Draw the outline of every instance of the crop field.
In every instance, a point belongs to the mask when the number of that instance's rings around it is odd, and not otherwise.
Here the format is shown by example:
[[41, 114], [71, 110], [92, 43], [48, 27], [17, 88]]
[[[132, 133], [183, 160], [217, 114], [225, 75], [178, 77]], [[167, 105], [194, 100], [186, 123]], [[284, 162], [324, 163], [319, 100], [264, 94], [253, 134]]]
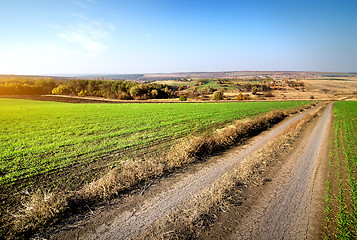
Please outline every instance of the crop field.
[[357, 162], [356, 156], [357, 152], [356, 142], [357, 138], [356, 127], [357, 129], [357, 102], [351, 101], [349, 102], [336, 102], [334, 108], [335, 120], [333, 126], [331, 145], [331, 153], [330, 168], [327, 185], [326, 202], [327, 202], [326, 211], [326, 215], [328, 238], [335, 239], [355, 239], [357, 235]]
[[296, 108], [308, 102], [301, 102], [204, 103], [132, 104], [75, 104], [12, 99], [0, 99], [0, 187], [1, 191], [9, 196], [0, 196], [6, 199], [19, 189], [33, 190], [39, 187], [45, 187], [49, 189], [75, 189], [105, 173], [122, 161], [159, 152], [173, 144], [176, 139], [189, 135], [203, 134], [223, 126], [235, 120], [250, 117], [276, 109]]

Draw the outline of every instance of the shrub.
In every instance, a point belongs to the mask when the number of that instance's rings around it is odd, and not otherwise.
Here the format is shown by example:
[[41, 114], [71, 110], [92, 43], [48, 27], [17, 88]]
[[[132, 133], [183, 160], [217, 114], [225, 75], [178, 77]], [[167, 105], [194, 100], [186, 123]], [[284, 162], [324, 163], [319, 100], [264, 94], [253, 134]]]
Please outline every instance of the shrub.
[[257, 88], [254, 86], [252, 89], [252, 94], [255, 95], [256, 95], [257, 91]]
[[179, 99], [179, 101], [187, 101], [187, 96], [180, 96]]
[[118, 99], [124, 100], [128, 100], [132, 99], [128, 93], [126, 92], [120, 92], [118, 95]]
[[237, 100], [245, 100], [245, 99], [242, 93], [240, 92], [238, 96], [237, 95]]
[[215, 100], [222, 100], [223, 98], [223, 93], [221, 91], [217, 91], [213, 93], [213, 95], [212, 99]]
[[249, 94], [245, 94], [244, 97], [245, 100], [252, 100], [252, 99]]
[[133, 98], [138, 96], [140, 92], [139, 86], [134, 86], [132, 87], [131, 87], [129, 91], [131, 96], [133, 97]]
[[265, 97], [274, 97], [275, 95], [270, 92], [266, 92], [262, 95]]
[[52, 94], [56, 95], [67, 94], [71, 91], [70, 90], [67, 86], [60, 84], [60, 85], [52, 90]]
[[152, 97], [156, 98], [158, 95], [158, 90], [154, 89], [151, 91], [151, 93]]
[[81, 90], [78, 94], [79, 97], [85, 97], [87, 92], [82, 90], [82, 92]]

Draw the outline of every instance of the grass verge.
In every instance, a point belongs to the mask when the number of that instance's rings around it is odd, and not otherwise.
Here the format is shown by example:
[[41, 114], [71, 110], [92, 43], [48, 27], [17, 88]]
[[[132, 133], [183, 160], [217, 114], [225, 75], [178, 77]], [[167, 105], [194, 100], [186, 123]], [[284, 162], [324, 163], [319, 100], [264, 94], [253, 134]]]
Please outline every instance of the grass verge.
[[[29, 237], [38, 229], [69, 212], [75, 212], [81, 206], [91, 204], [104, 199], [109, 199], [116, 196], [121, 192], [132, 189], [142, 182], [150, 178], [155, 178], [182, 166], [200, 160], [214, 152], [218, 152], [228, 148], [245, 138], [258, 134], [289, 115], [310, 107], [312, 104], [293, 110], [277, 110], [255, 118], [236, 122], [236, 124], [226, 127], [210, 135], [198, 137], [182, 140], [169, 150], [161, 155], [148, 159], [138, 159], [126, 162], [110, 171], [108, 174], [77, 191], [67, 192], [54, 192], [38, 191], [33, 194], [30, 201], [26, 203], [20, 213], [8, 215], [2, 230], [2, 234], [7, 238], [18, 238]], [[225, 187], [229, 186], [233, 187], [236, 181], [226, 180]], [[211, 199], [213, 205], [223, 199]], [[245, 164], [246, 169], [252, 168], [249, 164], [254, 161], [250, 161]], [[227, 190], [219, 190], [224, 191], [216, 196], [223, 196]], [[244, 175], [240, 174], [240, 178], [249, 177]], [[250, 171], [244, 171], [245, 175]]]
[[214, 222], [218, 215], [228, 204], [232, 204], [232, 199], [236, 198], [238, 192], [247, 182], [251, 182], [259, 176], [261, 172], [274, 158], [274, 157], [285, 149], [296, 139], [303, 127], [305, 125], [315, 117], [324, 106], [321, 106], [311, 113], [307, 115], [301, 120], [292, 125], [281, 134], [272, 140], [261, 150], [257, 152], [251, 157], [247, 159], [238, 167], [225, 175], [215, 182], [212, 187], [185, 203], [183, 208], [177, 209], [167, 216], [157, 221], [137, 238], [142, 239], [194, 239], [198, 238], [201, 232], [205, 230], [208, 226]]

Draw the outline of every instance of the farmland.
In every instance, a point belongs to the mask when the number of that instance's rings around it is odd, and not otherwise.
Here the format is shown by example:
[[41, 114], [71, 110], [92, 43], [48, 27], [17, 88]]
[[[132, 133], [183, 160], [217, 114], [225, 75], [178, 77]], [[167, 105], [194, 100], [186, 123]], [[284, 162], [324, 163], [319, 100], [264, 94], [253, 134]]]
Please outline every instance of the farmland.
[[357, 184], [356, 180], [357, 164], [356, 154], [357, 150], [356, 145], [356, 132], [357, 102], [335, 102], [334, 109], [335, 119], [332, 132], [331, 143], [331, 159], [329, 164], [330, 168], [326, 189], [326, 201], [327, 205], [325, 210], [326, 216], [328, 237], [332, 239], [355, 239], [357, 235]]
[[[0, 108], [1, 116], [0, 149], [1, 169], [0, 188], [7, 187], [15, 184], [21, 188], [25, 186], [30, 188], [34, 184], [38, 184], [35, 179], [45, 177], [45, 185], [49, 188], [64, 187], [73, 189], [84, 183], [92, 180], [120, 162], [141, 155], [152, 154], [173, 143], [173, 140], [184, 136], [206, 132], [222, 126], [234, 120], [249, 117], [275, 109], [294, 108], [307, 103], [305, 102], [277, 102], [255, 103], [215, 103], [201, 104], [197, 103], [179, 104], [74, 104], [7, 99], [1, 99]], [[58, 175], [53, 180], [50, 175]]]

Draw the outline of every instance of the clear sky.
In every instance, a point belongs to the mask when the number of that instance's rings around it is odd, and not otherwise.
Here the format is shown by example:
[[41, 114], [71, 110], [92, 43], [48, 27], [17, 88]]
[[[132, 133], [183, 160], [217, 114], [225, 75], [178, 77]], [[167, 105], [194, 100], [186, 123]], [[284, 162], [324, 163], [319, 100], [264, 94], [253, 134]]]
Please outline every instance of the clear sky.
[[208, 71], [261, 70], [334, 71], [357, 72], [357, 0], [237, 0], [233, 1], [221, 0], [214, 1], [204, 0], [74, 0], [0, 0], [0, 74], [117, 73], [143, 73], [166, 72]]

